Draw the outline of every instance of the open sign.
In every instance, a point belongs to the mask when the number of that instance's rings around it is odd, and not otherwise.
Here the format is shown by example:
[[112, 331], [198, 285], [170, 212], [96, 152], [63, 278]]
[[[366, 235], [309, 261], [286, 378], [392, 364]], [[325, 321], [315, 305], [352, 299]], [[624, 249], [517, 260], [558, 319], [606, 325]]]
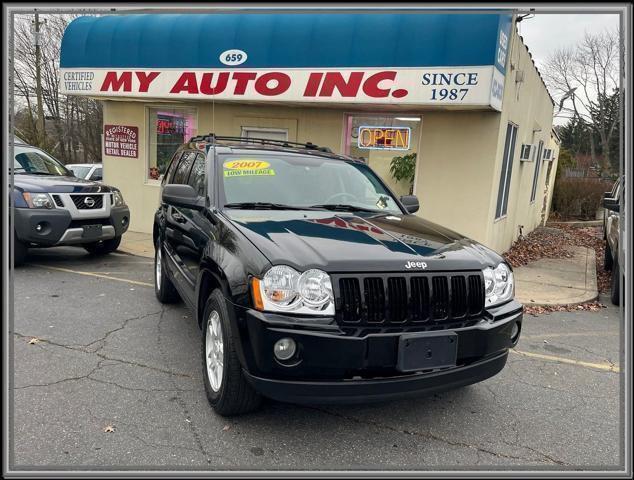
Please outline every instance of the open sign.
[[398, 150], [410, 150], [410, 145], [411, 128], [407, 127], [390, 127], [368, 126], [359, 126], [358, 143], [358, 148], [363, 149]]

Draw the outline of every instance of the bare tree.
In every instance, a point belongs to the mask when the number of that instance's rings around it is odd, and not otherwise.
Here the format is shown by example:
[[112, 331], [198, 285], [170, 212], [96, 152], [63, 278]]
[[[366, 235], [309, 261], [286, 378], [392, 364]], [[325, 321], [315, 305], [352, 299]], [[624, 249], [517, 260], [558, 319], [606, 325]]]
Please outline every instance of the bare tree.
[[[16, 118], [16, 126], [22, 134], [24, 140], [47, 150], [59, 158], [65, 163], [80, 161], [101, 161], [102, 106], [96, 99], [59, 94], [61, 41], [67, 25], [79, 15], [58, 14], [41, 15], [46, 21], [41, 40], [41, 82], [47, 134], [45, 139], [37, 127], [39, 117], [35, 108], [36, 86], [35, 52], [31, 30], [31, 17], [23, 14], [16, 18], [14, 29], [14, 60], [13, 65], [16, 102], [16, 109], [21, 113]], [[82, 157], [77, 157], [80, 151], [84, 153]]]
[[[601, 165], [603, 170], [607, 170], [610, 156], [610, 146], [613, 135], [618, 134], [618, 115], [612, 114], [620, 109], [621, 97], [619, 77], [620, 47], [620, 39], [617, 31], [607, 30], [597, 34], [585, 33], [583, 40], [576, 47], [558, 49], [549, 57], [543, 68], [543, 75], [554, 97], [559, 102], [556, 115], [564, 114], [588, 126], [599, 137], [602, 156]], [[597, 147], [594, 135], [589, 135], [592, 162], [597, 164]]]

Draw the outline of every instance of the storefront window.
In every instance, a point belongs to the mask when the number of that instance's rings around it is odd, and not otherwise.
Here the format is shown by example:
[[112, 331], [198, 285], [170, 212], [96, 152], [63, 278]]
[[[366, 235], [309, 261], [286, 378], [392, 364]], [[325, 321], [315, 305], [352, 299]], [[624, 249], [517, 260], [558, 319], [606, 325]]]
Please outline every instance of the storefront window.
[[413, 186], [409, 180], [405, 179], [397, 181], [391, 171], [392, 162], [397, 157], [402, 160], [398, 165], [404, 165], [410, 161], [415, 161], [422, 120], [421, 116], [413, 115], [345, 115], [345, 136], [344, 153], [357, 157], [363, 158], [384, 181], [399, 195], [409, 194]]
[[183, 108], [149, 108], [149, 145], [148, 179], [161, 180], [173, 155], [181, 145], [197, 134], [197, 113], [195, 109]]

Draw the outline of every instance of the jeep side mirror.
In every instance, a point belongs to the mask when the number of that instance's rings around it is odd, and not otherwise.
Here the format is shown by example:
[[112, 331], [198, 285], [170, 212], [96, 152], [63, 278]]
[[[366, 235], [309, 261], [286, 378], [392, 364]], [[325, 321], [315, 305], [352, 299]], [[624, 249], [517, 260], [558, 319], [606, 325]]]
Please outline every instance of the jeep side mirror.
[[611, 211], [618, 212], [620, 211], [620, 207], [619, 200], [616, 198], [604, 198], [603, 203], [604, 208]]
[[198, 210], [202, 210], [205, 206], [205, 202], [204, 197], [199, 196], [191, 185], [183, 184], [168, 184], [163, 187], [162, 196], [162, 202], [171, 205]]
[[405, 195], [400, 197], [400, 200], [404, 207], [406, 208], [407, 212], [413, 214], [419, 210], [419, 203], [418, 198], [414, 195]]

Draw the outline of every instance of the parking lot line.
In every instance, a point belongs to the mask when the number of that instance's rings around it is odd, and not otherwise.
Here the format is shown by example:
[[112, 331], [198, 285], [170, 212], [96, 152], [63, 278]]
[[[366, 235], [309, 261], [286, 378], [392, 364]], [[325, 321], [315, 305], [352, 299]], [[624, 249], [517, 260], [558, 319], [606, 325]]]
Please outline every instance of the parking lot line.
[[598, 363], [586, 362], [563, 357], [542, 354], [511, 349], [511, 352], [524, 356], [544, 360], [567, 364], [575, 365], [583, 367], [596, 369], [619, 373], [620, 369], [618, 365], [609, 363]]
[[588, 337], [602, 337], [617, 336], [620, 334], [617, 332], [593, 331], [595, 332], [582, 332], [552, 333], [548, 333], [536, 335], [522, 335], [522, 339], [537, 339], [552, 338], [577, 336]]
[[96, 277], [101, 278], [117, 281], [128, 283], [141, 286], [153, 288], [154, 286], [153, 284], [134, 280], [117, 277], [91, 272], [80, 271], [58, 267], [55, 267], [38, 264], [30, 264], [30, 265], [41, 268], [46, 269], [64, 272]]

